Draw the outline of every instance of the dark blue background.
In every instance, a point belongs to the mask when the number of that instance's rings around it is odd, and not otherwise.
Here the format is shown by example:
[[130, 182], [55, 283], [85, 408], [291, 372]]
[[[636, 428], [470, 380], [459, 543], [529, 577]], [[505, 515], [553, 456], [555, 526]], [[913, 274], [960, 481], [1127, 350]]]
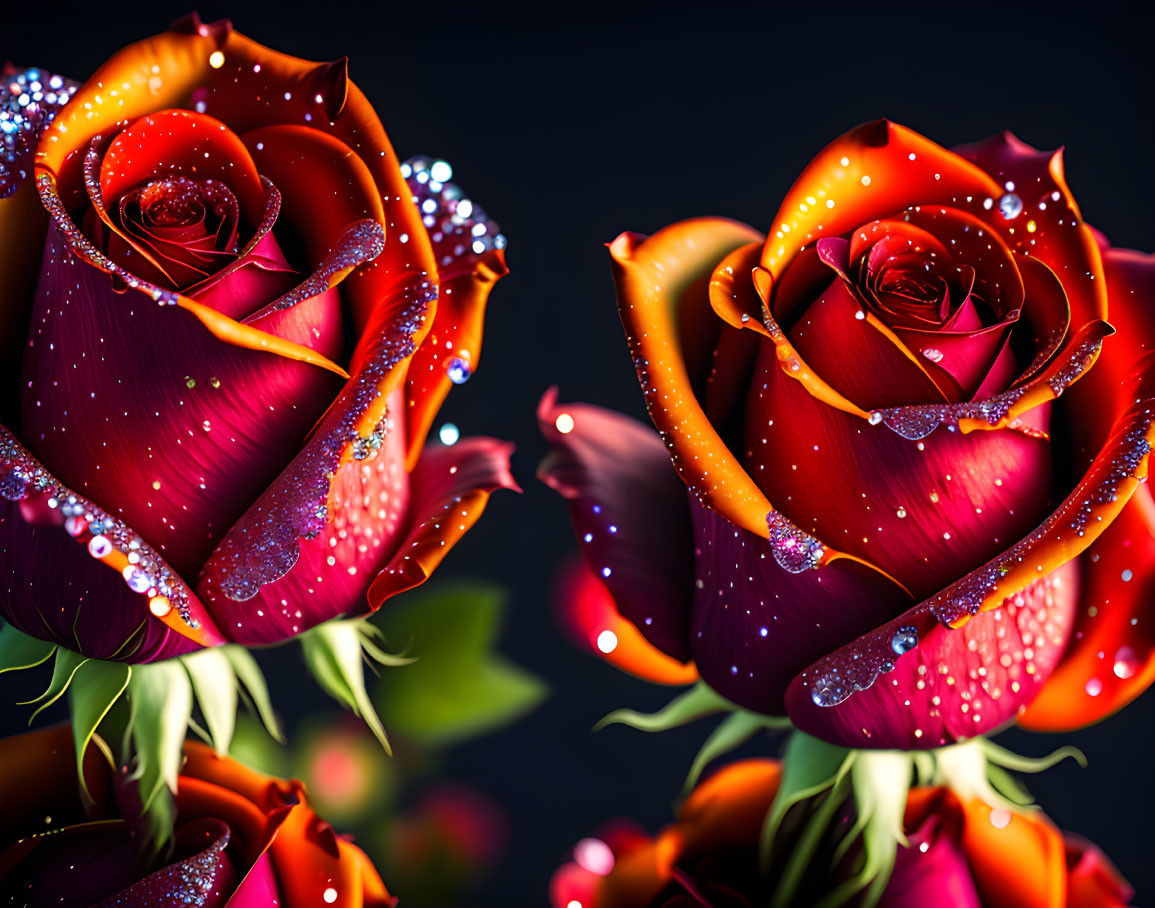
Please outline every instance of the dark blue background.
[[[447, 574], [489, 577], [514, 591], [503, 642], [505, 652], [549, 681], [554, 696], [527, 721], [451, 752], [446, 770], [480, 787], [507, 807], [515, 826], [512, 852], [473, 901], [478, 905], [543, 905], [549, 875], [574, 841], [614, 815], [633, 815], [652, 828], [664, 822], [703, 727], [651, 737], [621, 727], [590, 735], [593, 721], [616, 706], [655, 707], [669, 692], [636, 682], [574, 650], [556, 629], [551, 602], [557, 565], [574, 548], [562, 502], [532, 478], [543, 449], [533, 421], [537, 398], [550, 383], [560, 384], [563, 400], [586, 400], [644, 415], [617, 315], [603, 245], [625, 228], [648, 233], [678, 218], [716, 213], [765, 227], [791, 182], [814, 153], [851, 125], [884, 115], [950, 146], [1008, 128], [1043, 149], [1066, 145], [1067, 175], [1085, 216], [1119, 245], [1155, 250], [1151, 37], [1147, 6], [863, 3], [543, 4], [530, 8], [489, 3], [213, 3], [199, 7], [205, 20], [229, 16], [238, 29], [279, 50], [319, 60], [348, 55], [351, 76], [374, 102], [400, 156], [429, 153], [452, 161], [458, 181], [503, 225], [512, 273], [492, 295], [481, 369], [454, 393], [441, 415], [467, 434], [489, 434], [517, 441], [515, 471], [526, 493], [496, 495], [484, 519], [443, 565]], [[1150, 695], [1100, 727], [1055, 738], [1011, 732], [999, 740], [1022, 753], [1041, 754], [1061, 743], [1077, 744], [1091, 760], [1086, 772], [1068, 763], [1028, 782], [1058, 825], [1092, 838], [1114, 858], [1147, 903], [1155, 893], [1150, 813], [1155, 785], [1149, 772], [1155, 703]], [[115, 3], [6, 3], [0, 22], [0, 55], [82, 79], [118, 46], [157, 31], [188, 10], [184, 2], [123, 0]], [[277, 703], [304, 710], [322, 706], [298, 671], [298, 650], [290, 648], [271, 657]], [[3, 732], [22, 726], [19, 712], [6, 711]]]

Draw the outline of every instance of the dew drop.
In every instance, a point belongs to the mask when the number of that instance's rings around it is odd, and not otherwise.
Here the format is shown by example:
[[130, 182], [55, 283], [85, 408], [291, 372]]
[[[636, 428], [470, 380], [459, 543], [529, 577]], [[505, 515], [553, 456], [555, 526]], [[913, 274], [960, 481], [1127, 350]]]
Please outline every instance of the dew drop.
[[88, 546], [88, 550], [91, 556], [99, 559], [108, 555], [112, 550], [112, 545], [108, 538], [101, 535], [95, 535], [89, 541]]
[[1013, 192], [1009, 192], [1001, 197], [998, 204], [1001, 215], [1007, 220], [1012, 220], [1019, 216], [1023, 209], [1023, 204], [1021, 198]]
[[1090, 678], [1085, 685], [1085, 690], [1088, 695], [1092, 697], [1098, 697], [1102, 691], [1102, 682], [1097, 678]]
[[918, 634], [916, 628], [909, 626], [904, 626], [895, 631], [891, 638], [890, 643], [891, 648], [896, 654], [900, 656], [915, 648], [918, 644]]
[[447, 375], [454, 384], [464, 384], [471, 377], [471, 370], [469, 364], [461, 358], [455, 357], [448, 362], [447, 367]]
[[1113, 671], [1116, 677], [1125, 680], [1130, 678], [1137, 672], [1139, 660], [1136, 651], [1128, 646], [1123, 646], [1117, 650], [1114, 658]]

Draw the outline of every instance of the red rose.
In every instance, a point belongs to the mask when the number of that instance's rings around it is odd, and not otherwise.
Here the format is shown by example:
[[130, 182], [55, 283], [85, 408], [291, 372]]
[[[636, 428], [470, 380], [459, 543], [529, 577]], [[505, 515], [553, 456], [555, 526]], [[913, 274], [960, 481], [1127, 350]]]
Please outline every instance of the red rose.
[[1144, 613], [1155, 572], [1155, 506], [1145, 485], [1155, 391], [1149, 351], [1155, 258], [1110, 246], [1084, 223], [1064, 179], [1061, 155], [1037, 152], [1008, 134], [950, 152], [898, 125], [880, 121], [855, 129], [820, 153], [793, 186], [767, 234], [718, 217], [680, 222], [648, 238], [625, 233], [611, 245], [621, 314], [657, 435], [614, 413], [544, 400], [539, 417], [553, 451], [541, 475], [567, 497], [583, 550], [625, 618], [666, 655], [695, 663], [704, 682], [748, 710], [788, 715], [798, 728], [837, 744], [888, 748], [932, 747], [990, 731], [1029, 709], [1022, 723], [1046, 729], [1070, 728], [1098, 719], [1133, 699], [1155, 677], [1155, 659]]
[[175, 797], [176, 821], [172, 853], [164, 859], [141, 863], [140, 831], [120, 813], [115, 800], [129, 791], [98, 745], [90, 746], [85, 759], [85, 782], [93, 802], [86, 811], [81, 800], [70, 727], [58, 726], [0, 741], [0, 798], [5, 806], [0, 831], [0, 892], [6, 903], [80, 908], [95, 905], [196, 905], [208, 908], [265, 908], [274, 904], [292, 908], [334, 905], [338, 908], [387, 908], [396, 904], [364, 852], [338, 835], [309, 808], [302, 784], [266, 777], [190, 741]]
[[[20, 629], [96, 657], [141, 662], [225, 641], [255, 644], [284, 639], [334, 616], [366, 613], [391, 595], [422, 582], [481, 512], [492, 489], [512, 486], [507, 445], [483, 437], [423, 448], [430, 425], [451, 384], [465, 380], [478, 361], [485, 298], [505, 269], [497, 227], [451, 183], [448, 164], [420, 159], [400, 165], [370, 104], [347, 77], [345, 60], [320, 65], [282, 55], [232, 31], [228, 21], [204, 25], [194, 16], [117, 54], [94, 74], [44, 132], [37, 151], [35, 187], [49, 215], [42, 260], [0, 261], [6, 288], [39, 272], [36, 294], [4, 303], [13, 327], [3, 361], [17, 362], [0, 429], [0, 613]], [[0, 234], [36, 232], [27, 183], [0, 207]]]
[[[1126, 905], [1134, 893], [1099, 849], [1079, 839], [1062, 835], [1041, 812], [994, 809], [977, 799], [961, 799], [948, 788], [915, 788], [909, 793], [904, 821], [907, 845], [900, 848], [878, 908], [1103, 908]], [[759, 841], [764, 821], [778, 791], [782, 768], [773, 760], [748, 760], [727, 766], [696, 788], [679, 809], [677, 821], [652, 839], [613, 828], [603, 839], [585, 839], [575, 848], [574, 861], [561, 867], [551, 883], [551, 900], [555, 908], [684, 908], [703, 905], [749, 908], [770, 903], [776, 876], [759, 871]], [[827, 829], [829, 841], [818, 847], [793, 904], [813, 905], [853, 872], [853, 855], [836, 860], [838, 837], [846, 834], [849, 818]]]

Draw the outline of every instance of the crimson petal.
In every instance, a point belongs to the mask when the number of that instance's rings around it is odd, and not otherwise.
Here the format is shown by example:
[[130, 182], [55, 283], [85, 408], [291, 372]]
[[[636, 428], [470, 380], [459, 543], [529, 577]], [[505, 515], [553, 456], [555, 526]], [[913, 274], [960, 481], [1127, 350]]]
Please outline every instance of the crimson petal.
[[23, 449], [12, 435], [0, 426], [0, 553], [4, 554], [0, 576], [0, 609], [5, 619], [28, 635], [52, 641], [89, 657], [143, 663], [173, 656], [224, 640], [195, 595], [155, 551], [126, 524], [57, 481]]
[[[703, 680], [727, 699], [747, 709], [770, 714], [783, 714], [786, 689], [795, 675], [819, 654], [827, 653], [902, 611], [910, 599], [903, 589], [871, 567], [850, 559], [836, 559], [819, 568], [794, 572], [785, 570], [771, 554], [767, 540], [738, 528], [691, 498], [690, 507], [694, 530], [695, 586], [689, 631], [690, 649]], [[666, 562], [660, 562], [663, 577], [681, 558], [664, 548]]]
[[23, 360], [22, 406], [24, 439], [63, 482], [119, 513], [184, 575], [193, 576], [215, 544], [281, 468], [286, 453], [295, 450], [339, 387], [330, 372], [302, 362], [217, 341], [200, 320], [181, 307], [163, 307], [138, 290], [116, 293], [108, 276], [75, 255], [55, 223], [50, 229], [29, 342]]

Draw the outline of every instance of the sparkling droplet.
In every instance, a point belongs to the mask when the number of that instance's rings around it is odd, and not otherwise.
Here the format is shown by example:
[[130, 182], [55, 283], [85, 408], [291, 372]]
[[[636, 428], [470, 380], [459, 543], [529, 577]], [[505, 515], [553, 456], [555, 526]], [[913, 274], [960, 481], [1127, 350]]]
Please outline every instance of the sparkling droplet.
[[447, 363], [447, 372], [448, 376], [453, 383], [459, 385], [465, 383], [471, 377], [471, 370], [469, 364], [464, 360], [456, 356]]
[[108, 555], [112, 550], [112, 544], [105, 536], [97, 535], [89, 539], [88, 550], [91, 556], [99, 559]]
[[1102, 691], [1102, 682], [1097, 678], [1090, 678], [1085, 685], [1085, 690], [1088, 695], [1092, 697], [1096, 697], [1100, 695]]
[[1113, 671], [1116, 677], [1125, 680], [1131, 678], [1136, 672], [1138, 668], [1139, 662], [1138, 656], [1135, 650], [1128, 646], [1123, 646], [1116, 653], [1114, 659]]
[[124, 570], [122, 575], [126, 583], [132, 591], [139, 593], [145, 593], [152, 585], [151, 578], [143, 571], [129, 564]]
[[1009, 192], [1001, 197], [998, 204], [1001, 215], [1007, 220], [1012, 220], [1019, 216], [1023, 209], [1023, 204], [1021, 198], [1013, 192]]
[[915, 648], [918, 644], [918, 634], [916, 628], [909, 626], [904, 626], [895, 631], [891, 638], [890, 643], [891, 648], [896, 654], [900, 656]]
[[439, 434], [439, 438], [442, 444], [449, 446], [454, 444], [459, 440], [460, 434], [456, 425], [451, 422], [447, 422], [440, 427]]
[[603, 653], [608, 654], [614, 651], [618, 644], [618, 639], [616, 635], [612, 630], [607, 629], [600, 632], [597, 638], [597, 648]]

